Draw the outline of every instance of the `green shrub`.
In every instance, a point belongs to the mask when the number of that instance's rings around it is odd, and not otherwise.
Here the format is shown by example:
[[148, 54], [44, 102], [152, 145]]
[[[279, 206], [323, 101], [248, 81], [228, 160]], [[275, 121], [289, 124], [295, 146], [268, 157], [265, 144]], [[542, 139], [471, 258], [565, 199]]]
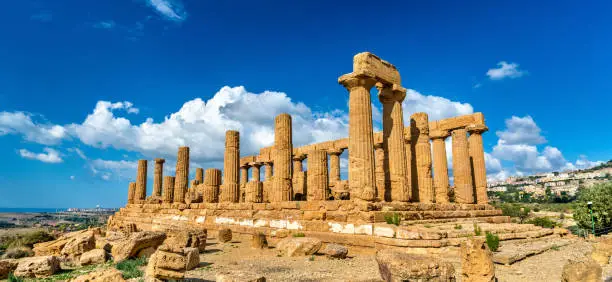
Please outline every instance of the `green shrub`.
[[591, 214], [587, 206], [587, 202], [591, 201], [593, 204], [593, 220], [596, 229], [600, 229], [610, 227], [612, 226], [612, 182], [606, 182], [608, 183], [597, 184], [590, 188], [585, 188], [581, 189], [576, 203], [575, 204], [575, 208], [573, 216], [577, 223], [583, 228], [588, 229], [592, 229]]
[[398, 213], [393, 213], [391, 216], [387, 215], [385, 215], [385, 220], [387, 224], [393, 224], [397, 226], [399, 226], [401, 219]]
[[528, 217], [530, 212], [530, 208], [529, 207], [516, 204], [503, 204], [498, 207], [502, 210], [503, 215], [514, 217], [518, 218], [521, 224]]
[[481, 228], [478, 226], [476, 222], [473, 223], [474, 231], [475, 236], [480, 236], [482, 232]]
[[33, 256], [35, 254], [34, 253], [30, 248], [23, 246], [19, 247], [12, 247], [6, 250], [6, 251], [2, 256], [3, 259], [16, 259]]
[[556, 245], [554, 245], [550, 247], [552, 248], [550, 249], [557, 251], [559, 251], [560, 247]]
[[547, 217], [538, 217], [531, 219], [526, 223], [532, 224], [545, 228], [553, 228], [559, 225], [554, 221], [552, 220]]
[[300, 232], [296, 233], [295, 233], [291, 236], [296, 237], [305, 237], [305, 234]]
[[462, 230], [462, 225], [458, 224], [457, 223], [454, 227], [454, 229], [460, 230], [461, 228]]
[[115, 268], [122, 272], [123, 277], [126, 279], [141, 277], [144, 273], [138, 268], [147, 264], [147, 257], [139, 257], [141, 258], [126, 260], [121, 262], [116, 265]]
[[487, 245], [491, 251], [495, 252], [498, 250], [499, 246], [499, 240], [500, 242], [499, 236], [489, 232], [486, 232], [486, 241]]

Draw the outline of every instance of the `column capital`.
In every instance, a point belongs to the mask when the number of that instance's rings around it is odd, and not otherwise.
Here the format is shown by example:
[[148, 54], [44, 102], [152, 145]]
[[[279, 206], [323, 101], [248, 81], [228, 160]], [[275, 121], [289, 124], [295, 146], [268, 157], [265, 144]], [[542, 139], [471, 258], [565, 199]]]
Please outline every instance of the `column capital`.
[[261, 162], [249, 162], [248, 165], [252, 167], [257, 167], [257, 168], [262, 166], [264, 164]]
[[432, 130], [434, 131], [430, 131], [429, 135], [431, 140], [441, 139], [443, 140], [450, 136], [450, 132], [447, 130]]
[[466, 126], [466, 130], [471, 134], [481, 134], [487, 131], [488, 131], [488, 127], [484, 125], [480, 124], [473, 124]]
[[242, 169], [246, 169], [244, 168], [248, 169], [250, 167], [250, 163], [242, 163], [244, 164], [240, 164], [240, 168]]
[[402, 102], [405, 98], [407, 90], [401, 86], [397, 84], [390, 85], [381, 83], [382, 82], [377, 82], [375, 86], [379, 91], [378, 95], [380, 102], [384, 104], [387, 103], [398, 102]]
[[307, 155], [304, 153], [298, 153], [300, 154], [293, 155], [292, 158], [293, 161], [301, 161], [307, 158]]
[[153, 161], [155, 161], [155, 163], [161, 164], [165, 163], [165, 159], [161, 158], [157, 158]]
[[344, 149], [342, 148], [331, 148], [327, 150], [328, 154], [333, 155], [341, 155], [343, 153]]
[[363, 87], [369, 90], [376, 84], [376, 80], [374, 75], [375, 74], [367, 71], [363, 71], [358, 73], [351, 73], [343, 75], [339, 77], [338, 82], [350, 91], [352, 88], [359, 87]]
[[412, 136], [417, 137], [423, 135], [429, 135], [429, 126], [428, 117], [427, 113], [422, 112], [418, 112], [411, 115], [410, 119], [411, 121], [411, 132]]

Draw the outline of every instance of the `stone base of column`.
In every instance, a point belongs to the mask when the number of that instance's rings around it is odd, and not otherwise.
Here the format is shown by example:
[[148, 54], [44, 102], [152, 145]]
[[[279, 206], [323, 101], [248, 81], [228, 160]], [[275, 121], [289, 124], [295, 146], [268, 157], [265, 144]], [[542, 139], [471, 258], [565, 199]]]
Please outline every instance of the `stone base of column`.
[[263, 183], [259, 181], [249, 181], [245, 186], [245, 202], [250, 203], [261, 203], [263, 200]]
[[202, 189], [203, 191], [203, 202], [210, 203], [215, 203], [219, 202], [219, 186], [213, 185], [208, 185], [204, 184]]
[[239, 188], [240, 188], [238, 183], [228, 183], [230, 184], [225, 184], [221, 185], [219, 199], [220, 202], [239, 202]]

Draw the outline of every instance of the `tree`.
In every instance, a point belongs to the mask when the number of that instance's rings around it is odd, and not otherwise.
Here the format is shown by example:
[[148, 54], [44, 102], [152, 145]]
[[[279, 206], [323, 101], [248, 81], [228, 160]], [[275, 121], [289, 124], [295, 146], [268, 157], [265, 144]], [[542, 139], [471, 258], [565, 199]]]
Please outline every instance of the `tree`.
[[582, 190], [577, 201], [574, 213], [574, 218], [581, 227], [590, 229], [592, 227], [591, 222], [591, 214], [586, 203], [592, 202], [593, 218], [595, 224], [595, 228], [599, 229], [608, 227], [612, 227], [612, 182], [607, 183], [597, 184], [590, 188], [586, 188]]

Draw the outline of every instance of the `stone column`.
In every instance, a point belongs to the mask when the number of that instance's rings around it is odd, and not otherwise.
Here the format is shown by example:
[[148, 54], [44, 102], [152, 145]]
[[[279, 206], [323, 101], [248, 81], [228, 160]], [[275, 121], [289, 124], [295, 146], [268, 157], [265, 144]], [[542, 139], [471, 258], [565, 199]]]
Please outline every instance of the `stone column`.
[[328, 191], [328, 181], [327, 154], [324, 150], [313, 150], [308, 153], [308, 166], [307, 189], [308, 194], [306, 199], [309, 201], [319, 201], [326, 200], [328, 196], [327, 189]]
[[199, 181], [198, 182], [198, 184], [202, 184], [203, 182], [204, 176], [204, 172], [203, 168], [196, 168], [196, 173], [195, 180]]
[[263, 193], [263, 202], [270, 202], [271, 192], [272, 188], [273, 174], [273, 162], [269, 161], [270, 162], [264, 162], [265, 168], [264, 176]]
[[273, 150], [274, 174], [272, 192], [270, 199], [273, 202], [288, 201], [292, 200], [292, 146], [292, 122], [290, 114], [283, 113], [278, 115], [275, 119], [275, 140]]
[[189, 166], [189, 147], [183, 146], [179, 147], [178, 151], [175, 176], [175, 183], [173, 195], [173, 203], [185, 203], [185, 194], [188, 188]]
[[247, 164], [243, 164], [241, 165], [240, 166], [240, 179], [239, 183], [240, 191], [240, 197], [239, 202], [244, 202], [245, 200], [246, 186], [249, 181], [248, 182], [248, 177], [249, 165]]
[[239, 131], [231, 130], [226, 131], [225, 150], [224, 162], [223, 181], [220, 197], [220, 202], [239, 202], [240, 197], [239, 180], [239, 160], [240, 156], [239, 147]]
[[306, 174], [303, 170], [303, 165], [302, 161], [306, 158], [306, 154], [298, 154], [293, 156], [292, 188], [293, 192], [293, 199], [297, 201], [306, 200], [307, 188], [306, 178]]
[[330, 172], [329, 179], [330, 177], [329, 186], [333, 186], [335, 187], [337, 183], [341, 181], [340, 161], [340, 157], [344, 150], [344, 149], [339, 148], [341, 149], [332, 149], [328, 150], [328, 154], [330, 155]]
[[413, 188], [413, 199], [422, 203], [432, 203], [434, 198], [433, 191], [433, 182], [431, 172], [432, 163], [431, 148], [429, 141], [429, 128], [428, 115], [425, 113], [416, 113], [411, 116], [411, 125], [413, 144], [414, 158], [413, 162], [416, 166], [417, 189]]
[[487, 189], [487, 182], [485, 162], [484, 151], [482, 137], [482, 133], [486, 132], [489, 129], [484, 125], [469, 125], [466, 130], [470, 133], [468, 139], [469, 153], [471, 162], [473, 183], [475, 191], [475, 203], [482, 204], [488, 204]]
[[128, 204], [132, 204], [134, 203], [134, 199], [136, 187], [136, 183], [134, 182], [130, 182], [128, 188]]
[[155, 158], [154, 175], [153, 196], [154, 197], [161, 198], [162, 194], [163, 178], [163, 165], [165, 161], [165, 159], [159, 158]]
[[412, 201], [414, 201], [413, 195], [413, 191], [414, 187], [418, 187], [419, 186], [413, 182], [417, 178], [412, 176], [417, 174], [414, 172], [413, 174], [413, 165], [412, 158], [414, 153], [413, 150], [413, 146], [411, 140], [411, 131], [412, 126], [408, 125], [408, 129], [404, 131], [405, 154], [406, 160], [406, 177], [409, 188], [407, 192], [408, 196], [407, 197]]
[[273, 172], [273, 163], [271, 162], [267, 162], [263, 164], [265, 165], [264, 179], [266, 181], [270, 181], [272, 180]]
[[387, 192], [386, 186], [387, 182], [386, 177], [385, 153], [383, 143], [376, 143], [376, 141], [374, 145], [375, 155], [375, 175], [376, 183], [375, 181], [376, 191], [376, 197], [377, 201], [385, 201], [386, 196]]
[[162, 200], [163, 198], [163, 203], [172, 203], [173, 201], [174, 190], [175, 182], [175, 177], [171, 176], [166, 176], [164, 177], [163, 186], [164, 184], [163, 191], [163, 195]]
[[135, 200], [145, 200], [146, 196], [147, 176], [147, 160], [139, 160], [138, 163], [137, 174], [136, 185]]
[[351, 193], [351, 199], [359, 199], [369, 201], [374, 201], [376, 196], [375, 179], [374, 150], [371, 97], [370, 90], [376, 82], [374, 78], [365, 74], [347, 74], [339, 77], [339, 83], [343, 85], [349, 92], [349, 185]]
[[218, 169], [210, 168], [205, 171], [204, 186], [203, 197], [203, 201], [209, 203], [215, 203], [219, 201], [219, 188], [221, 184], [221, 171]]
[[408, 191], [410, 187], [407, 181], [406, 174], [407, 169], [406, 164], [405, 148], [403, 139], [404, 133], [402, 102], [406, 95], [406, 89], [396, 84], [389, 86], [378, 83], [377, 87], [379, 90], [379, 99], [383, 106], [383, 147], [386, 153], [385, 161], [387, 162], [386, 179], [389, 184], [387, 186], [390, 191], [385, 196], [385, 201], [392, 201], [407, 202], [410, 200]]
[[452, 130], [452, 153], [453, 169], [455, 202], [460, 203], [465, 203], [470, 204], [474, 203], [473, 187], [472, 182], [470, 162], [467, 138], [467, 133], [465, 128]]
[[248, 164], [252, 167], [252, 173], [251, 171], [253, 181], [260, 181], [260, 168], [262, 165], [262, 163], [258, 162], [252, 162]]
[[447, 159], [445, 144], [445, 139], [450, 135], [448, 131], [444, 130], [438, 130], [430, 132], [430, 138], [432, 139], [433, 145], [434, 186], [436, 203], [449, 203], [448, 193], [449, 181]]

